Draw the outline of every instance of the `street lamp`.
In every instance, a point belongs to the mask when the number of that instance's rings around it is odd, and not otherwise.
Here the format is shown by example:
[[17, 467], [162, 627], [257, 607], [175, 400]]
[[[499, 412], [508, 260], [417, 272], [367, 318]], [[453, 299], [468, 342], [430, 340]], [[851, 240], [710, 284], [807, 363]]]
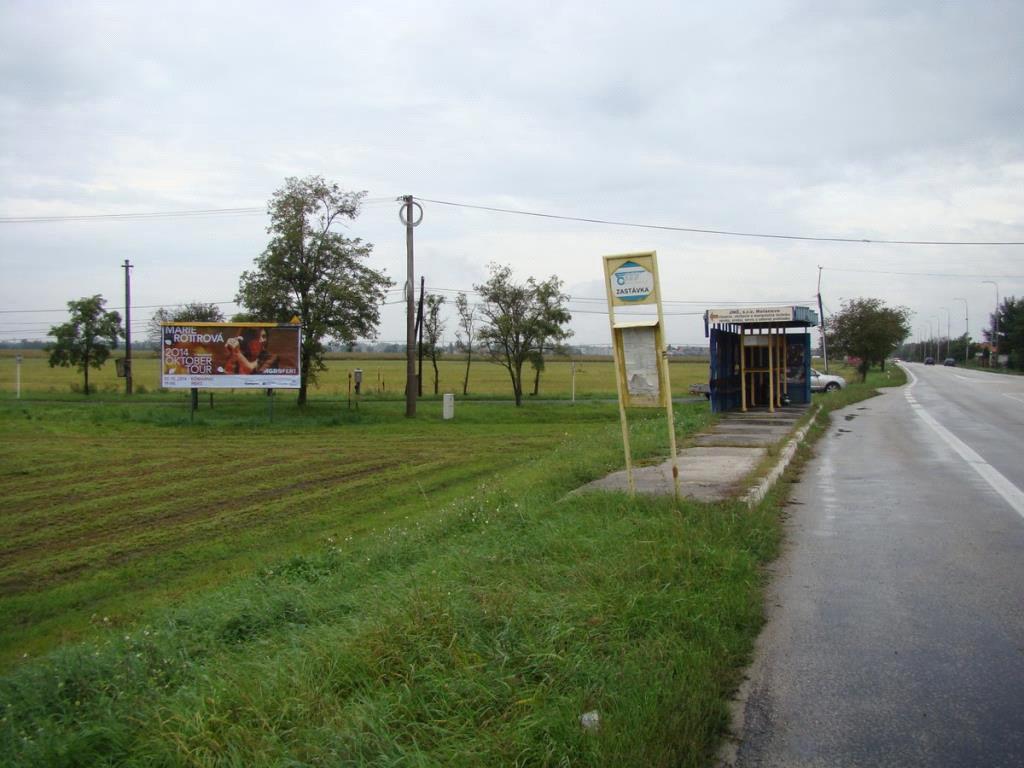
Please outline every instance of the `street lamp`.
[[944, 307], [939, 308], [945, 310], [947, 317], [947, 358], [951, 356], [950, 351], [950, 342], [951, 338], [950, 323], [950, 312], [948, 308]]
[[965, 368], [968, 364], [969, 350], [970, 341], [969, 332], [968, 305], [966, 298], [954, 298], [955, 301], [962, 301], [965, 306], [965, 347], [964, 362]]
[[996, 363], [998, 366], [999, 332], [999, 290], [998, 285], [995, 281], [989, 280], [985, 280], [981, 282], [991, 284], [995, 287], [996, 303], [996, 308], [994, 316], [994, 335], [993, 339], [994, 347], [994, 351], [996, 358]]
[[[934, 339], [934, 357], [939, 358], [939, 337], [941, 325], [940, 324], [940, 320], [938, 316], [931, 316], [929, 320], [929, 327], [933, 334], [932, 338]], [[934, 327], [930, 324], [933, 319], [935, 323]]]

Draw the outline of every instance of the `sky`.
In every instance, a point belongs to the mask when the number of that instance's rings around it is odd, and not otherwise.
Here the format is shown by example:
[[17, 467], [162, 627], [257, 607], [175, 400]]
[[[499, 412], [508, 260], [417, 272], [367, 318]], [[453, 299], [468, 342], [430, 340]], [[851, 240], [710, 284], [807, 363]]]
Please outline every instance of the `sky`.
[[[395, 198], [411, 193], [423, 204], [423, 221], [415, 230], [416, 277], [449, 298], [448, 340], [455, 338], [454, 293], [485, 281], [490, 263], [511, 265], [517, 278], [558, 276], [572, 300], [574, 343], [609, 344], [601, 256], [656, 250], [669, 344], [704, 344], [703, 310], [729, 303], [815, 305], [819, 278], [826, 315], [860, 296], [912, 309], [912, 336], [981, 334], [999, 297], [1024, 295], [1024, 4], [1018, 0], [842, 2], [447, 2], [61, 2], [0, 0], [0, 340], [42, 337], [66, 316], [66, 301], [99, 293], [124, 314], [124, 260], [132, 262], [132, 336], [139, 339], [153, 310], [193, 301], [218, 302], [231, 315], [240, 277], [268, 243], [266, 203], [287, 177], [317, 175], [367, 195], [361, 214], [342, 231], [374, 244], [368, 264], [387, 273], [400, 289], [406, 278], [405, 234]], [[591, 223], [481, 210], [466, 205], [668, 227], [857, 240], [845, 242], [723, 235]], [[404, 305], [383, 306], [378, 340], [405, 341]], [[186, 212], [248, 208], [241, 213], [69, 220], [65, 217]], [[894, 245], [863, 240], [1017, 243], [1006, 245]]]

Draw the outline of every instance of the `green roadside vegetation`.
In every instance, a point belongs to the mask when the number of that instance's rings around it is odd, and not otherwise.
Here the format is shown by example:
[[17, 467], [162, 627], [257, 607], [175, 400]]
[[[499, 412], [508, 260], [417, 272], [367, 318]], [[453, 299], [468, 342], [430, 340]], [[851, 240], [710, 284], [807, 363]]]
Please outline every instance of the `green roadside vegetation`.
[[[0, 611], [19, 626], [2, 640], [10, 655], [0, 685], [0, 763], [15, 765], [622, 765], [705, 765], [727, 725], [728, 703], [762, 622], [762, 566], [777, 554], [784, 486], [752, 511], [733, 503], [706, 505], [612, 494], [566, 495], [623, 463], [615, 404], [461, 404], [454, 422], [441, 422], [437, 403], [424, 403], [415, 422], [403, 420], [399, 403], [366, 403], [352, 412], [312, 404], [304, 414], [281, 407], [268, 425], [244, 403], [202, 411], [194, 425], [158, 406], [125, 408], [115, 403], [90, 409], [6, 401], [0, 409], [0, 491], [18, 500], [6, 529], [1, 575], [26, 571], [32, 578], [4, 582]], [[662, 413], [631, 413], [631, 440], [639, 460], [666, 452]], [[815, 399], [829, 409], [869, 396], [875, 387], [901, 383], [898, 369]], [[676, 406], [679, 438], [699, 430], [709, 419], [706, 403]], [[583, 728], [579, 717], [597, 711], [599, 727]]]
[[[328, 355], [327, 368], [310, 389], [310, 395], [323, 399], [348, 400], [350, 375], [359, 369], [363, 372], [362, 399], [403, 400], [406, 362], [397, 356], [384, 357], [354, 353]], [[49, 367], [44, 350], [0, 350], [0, 400], [15, 397], [16, 375], [15, 355], [22, 355], [21, 386], [23, 399], [81, 399], [82, 375], [75, 369]], [[616, 387], [610, 358], [589, 357], [573, 360], [555, 357], [546, 361], [537, 397], [567, 399], [572, 396], [574, 382], [576, 398], [616, 398]], [[159, 391], [159, 363], [153, 351], [139, 351], [133, 359], [135, 396], [125, 401], [146, 400], [159, 402], [182, 401], [188, 393]], [[508, 374], [502, 366], [476, 358], [471, 361], [468, 398], [511, 399], [512, 391]], [[699, 358], [670, 358], [674, 397], [687, 397], [689, 384], [708, 381], [708, 360]], [[467, 362], [458, 355], [439, 359], [438, 393], [451, 392], [461, 399]], [[124, 395], [124, 379], [117, 379], [115, 365], [111, 362], [99, 370], [90, 372], [90, 385], [97, 390], [90, 399], [112, 400]], [[429, 399], [433, 397], [434, 373], [429, 359], [423, 362], [423, 393]], [[528, 368], [524, 373], [525, 401], [533, 399], [534, 371]], [[215, 402], [223, 397], [257, 396], [263, 393], [238, 391], [215, 393]], [[278, 400], [295, 400], [295, 392], [279, 391]], [[208, 393], [204, 390], [201, 396], [205, 402]]]

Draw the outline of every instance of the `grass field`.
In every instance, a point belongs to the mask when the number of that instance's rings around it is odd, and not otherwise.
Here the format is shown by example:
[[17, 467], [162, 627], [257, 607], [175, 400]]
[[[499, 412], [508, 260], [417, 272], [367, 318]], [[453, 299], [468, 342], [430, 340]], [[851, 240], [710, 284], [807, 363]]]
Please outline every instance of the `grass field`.
[[301, 415], [287, 403], [278, 406], [274, 425], [267, 425], [263, 410], [241, 400], [201, 411], [198, 422], [190, 425], [185, 411], [151, 406], [102, 406], [84, 410], [77, 404], [17, 405], [0, 409], [0, 492], [6, 503], [0, 525], [0, 604], [7, 619], [0, 628], [0, 659], [46, 647], [55, 639], [78, 636], [101, 613], [117, 624], [134, 616], [151, 604], [199, 587], [223, 582], [262, 563], [327, 538], [358, 536], [400, 520], [413, 522], [490, 477], [547, 452], [565, 440], [603, 430], [618, 414], [610, 404], [583, 404], [517, 409], [507, 405], [463, 404], [453, 422], [441, 422], [438, 403], [421, 405], [421, 419], [408, 423], [400, 403], [363, 403], [358, 412], [314, 405]]
[[[566, 496], [569, 490], [622, 464], [615, 403], [460, 403], [455, 422], [441, 422], [439, 402], [424, 402], [415, 422], [403, 419], [401, 401], [365, 401], [357, 412], [321, 398], [303, 412], [281, 399], [272, 424], [245, 398], [227, 399], [189, 419], [156, 396], [134, 402], [0, 402], [0, 488], [6, 503], [0, 535], [0, 640], [6, 672], [0, 679], [0, 765], [606, 765], [706, 765], [727, 720], [727, 702], [761, 623], [760, 565], [774, 556], [778, 541], [777, 493], [757, 509], [629, 498], [623, 495]], [[635, 454], [642, 459], [666, 452], [665, 423], [658, 412], [634, 412], [630, 423]], [[707, 405], [694, 403], [676, 406], [681, 439], [708, 421]], [[844, 401], [867, 395], [880, 378], [841, 392]], [[592, 732], [580, 727], [580, 714], [597, 710], [602, 725]]]
[[[327, 360], [328, 370], [322, 373], [316, 386], [311, 389], [311, 396], [346, 397], [348, 392], [348, 375], [357, 368], [363, 369], [363, 394], [369, 397], [402, 398], [404, 393], [405, 361], [398, 359], [377, 359], [360, 356], [332, 357]], [[64, 394], [81, 391], [82, 374], [73, 368], [50, 368], [42, 350], [22, 351], [21, 382], [23, 397]], [[577, 398], [617, 396], [611, 361], [584, 360], [575, 363], [575, 385]], [[470, 363], [469, 396], [511, 398], [511, 385], [506, 370], [498, 365], [478, 358]], [[573, 362], [565, 360], [548, 361], [541, 378], [539, 396], [566, 398], [572, 394]], [[707, 381], [708, 363], [700, 360], [672, 360], [670, 373], [675, 396], [686, 396], [689, 384]], [[159, 386], [159, 364], [152, 352], [139, 354], [134, 361], [134, 386], [144, 392], [154, 392]], [[439, 363], [439, 393], [451, 392], [461, 397], [466, 362], [456, 359], [441, 359]], [[102, 369], [90, 371], [90, 384], [100, 395], [109, 396], [124, 392], [124, 381], [117, 378], [114, 363], [109, 361]], [[0, 398], [13, 397], [16, 388], [15, 351], [0, 349]], [[425, 395], [433, 394], [433, 370], [429, 360], [424, 360], [423, 389]], [[533, 371], [528, 367], [524, 372], [524, 389], [527, 394], [533, 392]]]

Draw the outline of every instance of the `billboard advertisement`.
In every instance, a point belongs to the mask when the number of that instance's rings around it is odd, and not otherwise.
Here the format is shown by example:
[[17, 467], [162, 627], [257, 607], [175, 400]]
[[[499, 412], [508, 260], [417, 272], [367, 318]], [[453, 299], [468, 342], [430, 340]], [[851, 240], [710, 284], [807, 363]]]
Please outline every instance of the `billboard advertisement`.
[[181, 388], [231, 388], [296, 389], [300, 387], [300, 354], [301, 326], [296, 324], [254, 323], [184, 323], [162, 323], [161, 366], [161, 387], [170, 389]]

